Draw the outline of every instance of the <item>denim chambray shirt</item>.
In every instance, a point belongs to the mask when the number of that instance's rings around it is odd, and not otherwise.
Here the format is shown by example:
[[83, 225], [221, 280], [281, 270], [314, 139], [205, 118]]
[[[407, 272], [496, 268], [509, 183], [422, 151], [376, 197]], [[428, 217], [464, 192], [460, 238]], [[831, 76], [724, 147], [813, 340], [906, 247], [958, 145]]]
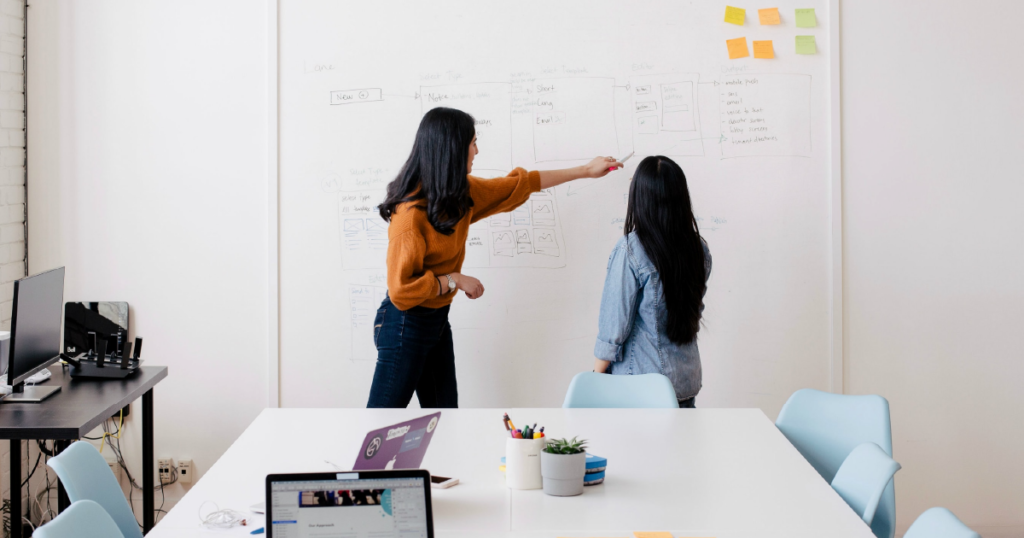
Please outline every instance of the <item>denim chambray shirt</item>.
[[[599, 330], [594, 352], [596, 358], [612, 362], [608, 371], [613, 374], [632, 374], [661, 373], [670, 379], [680, 400], [696, 396], [702, 385], [702, 371], [697, 340], [681, 345], [674, 344], [666, 335], [667, 312], [663, 304], [662, 283], [653, 262], [649, 259], [634, 232], [619, 240], [612, 252], [609, 259], [599, 318]], [[704, 248], [706, 282], [711, 271], [712, 259], [706, 242], [702, 241]], [[702, 313], [704, 308], [703, 302], [700, 307]]]

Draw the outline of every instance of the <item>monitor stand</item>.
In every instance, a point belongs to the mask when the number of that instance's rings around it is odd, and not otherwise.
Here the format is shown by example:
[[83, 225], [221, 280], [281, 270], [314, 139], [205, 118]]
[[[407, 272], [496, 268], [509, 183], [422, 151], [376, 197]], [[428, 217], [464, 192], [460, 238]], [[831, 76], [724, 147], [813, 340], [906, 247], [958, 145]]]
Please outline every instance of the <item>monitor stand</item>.
[[2, 398], [1, 403], [38, 403], [50, 396], [61, 390], [61, 385], [31, 385], [27, 386], [21, 383], [12, 388], [12, 393]]

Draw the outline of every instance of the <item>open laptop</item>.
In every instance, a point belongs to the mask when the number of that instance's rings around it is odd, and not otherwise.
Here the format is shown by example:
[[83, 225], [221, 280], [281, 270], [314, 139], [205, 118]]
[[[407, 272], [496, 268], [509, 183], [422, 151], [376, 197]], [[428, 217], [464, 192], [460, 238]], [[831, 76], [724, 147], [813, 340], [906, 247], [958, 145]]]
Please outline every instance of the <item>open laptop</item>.
[[290, 474], [273, 474], [266, 477], [266, 532], [268, 538], [350, 537], [355, 538], [371, 537], [434, 538], [430, 490], [430, 474], [425, 470], [398, 470], [394, 471], [366, 471], [339, 473]]
[[415, 469], [420, 467], [441, 415], [440, 411], [432, 414], [371, 431], [365, 437], [356, 460], [352, 468], [356, 470], [366, 470]]

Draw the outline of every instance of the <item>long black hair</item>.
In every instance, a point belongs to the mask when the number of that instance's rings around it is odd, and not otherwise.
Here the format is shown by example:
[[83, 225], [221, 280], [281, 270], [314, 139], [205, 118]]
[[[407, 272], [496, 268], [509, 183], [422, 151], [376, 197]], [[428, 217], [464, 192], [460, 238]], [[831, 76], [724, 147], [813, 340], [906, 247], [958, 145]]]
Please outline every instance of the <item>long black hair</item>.
[[693, 212], [685, 175], [677, 163], [664, 156], [651, 156], [642, 160], [635, 171], [630, 188], [624, 234], [635, 232], [647, 256], [651, 259], [661, 278], [667, 317], [667, 337], [677, 344], [691, 343], [696, 337], [701, 319], [701, 307], [706, 285], [705, 257], [703, 243]]
[[466, 214], [473, 203], [470, 197], [467, 176], [469, 148], [475, 134], [475, 121], [469, 114], [455, 109], [440, 107], [428, 111], [421, 120], [410, 155], [396, 178], [388, 185], [386, 198], [378, 208], [382, 219], [389, 221], [400, 203], [426, 199], [427, 219], [436, 231], [445, 235], [452, 234], [455, 226]]

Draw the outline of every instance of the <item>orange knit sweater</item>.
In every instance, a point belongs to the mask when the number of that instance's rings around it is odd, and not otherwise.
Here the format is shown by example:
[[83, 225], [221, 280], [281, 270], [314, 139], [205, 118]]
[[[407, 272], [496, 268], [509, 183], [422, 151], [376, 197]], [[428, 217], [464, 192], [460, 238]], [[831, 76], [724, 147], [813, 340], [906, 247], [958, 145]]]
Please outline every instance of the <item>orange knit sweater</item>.
[[540, 172], [516, 168], [506, 178], [484, 179], [468, 176], [470, 196], [474, 203], [467, 213], [456, 225], [452, 234], [447, 236], [437, 232], [428, 221], [423, 200], [399, 205], [393, 215], [388, 229], [389, 241], [387, 256], [387, 280], [389, 297], [394, 305], [402, 311], [418, 306], [440, 308], [453, 302], [455, 294], [446, 292], [438, 297], [439, 283], [436, 277], [455, 272], [461, 272], [470, 224], [499, 213], [511, 211], [526, 202], [531, 194], [540, 190]]

